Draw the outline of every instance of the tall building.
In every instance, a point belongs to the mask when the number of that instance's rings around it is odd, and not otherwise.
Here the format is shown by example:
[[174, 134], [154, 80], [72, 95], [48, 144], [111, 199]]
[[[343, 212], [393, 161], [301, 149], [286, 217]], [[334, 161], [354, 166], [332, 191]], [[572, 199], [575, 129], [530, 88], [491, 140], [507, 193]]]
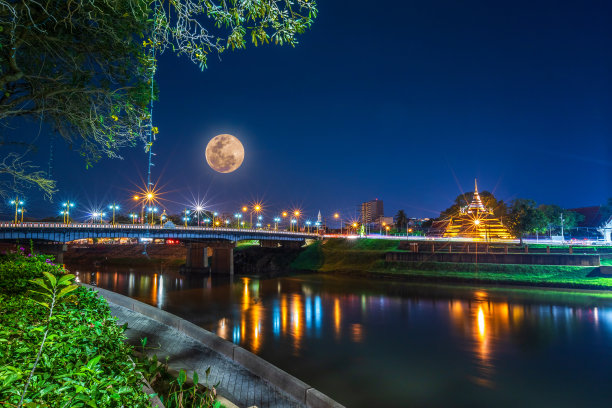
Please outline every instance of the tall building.
[[363, 225], [371, 224], [379, 221], [380, 218], [384, 216], [383, 204], [382, 200], [375, 199], [361, 204], [360, 218]]

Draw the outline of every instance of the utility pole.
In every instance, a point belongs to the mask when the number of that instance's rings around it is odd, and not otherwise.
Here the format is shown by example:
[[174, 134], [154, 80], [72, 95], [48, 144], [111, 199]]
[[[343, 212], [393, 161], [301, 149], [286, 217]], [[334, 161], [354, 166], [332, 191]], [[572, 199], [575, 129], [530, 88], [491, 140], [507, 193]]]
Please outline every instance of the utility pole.
[[561, 234], [562, 240], [564, 243], [564, 222], [563, 213], [560, 214], [561, 226]]

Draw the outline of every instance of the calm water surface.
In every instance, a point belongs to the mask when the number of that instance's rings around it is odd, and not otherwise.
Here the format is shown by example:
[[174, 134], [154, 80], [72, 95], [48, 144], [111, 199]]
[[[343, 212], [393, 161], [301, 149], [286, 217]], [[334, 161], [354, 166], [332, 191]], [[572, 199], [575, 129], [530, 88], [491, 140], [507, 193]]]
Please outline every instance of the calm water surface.
[[185, 318], [253, 352], [350, 407], [449, 407], [546, 407], [611, 406], [612, 397], [612, 296], [564, 291], [397, 283], [308, 275], [268, 279], [244, 277], [226, 278], [197, 278], [180, 276], [176, 271], [121, 269], [107, 269], [93, 272], [72, 267], [80, 280], [127, 295]]

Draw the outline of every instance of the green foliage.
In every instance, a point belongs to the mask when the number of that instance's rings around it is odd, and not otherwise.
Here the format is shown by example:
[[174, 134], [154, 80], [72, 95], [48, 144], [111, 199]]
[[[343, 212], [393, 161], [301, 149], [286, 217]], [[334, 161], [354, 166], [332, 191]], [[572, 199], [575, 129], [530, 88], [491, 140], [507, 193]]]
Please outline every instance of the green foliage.
[[382, 273], [410, 279], [434, 281], [465, 282], [484, 282], [502, 284], [520, 284], [540, 286], [549, 286], [600, 289], [612, 289], [612, 278], [597, 276], [597, 267], [563, 266], [535, 265], [510, 265], [447, 263], [431, 262], [386, 262], [382, 261], [367, 271], [373, 273]]
[[[24, 118], [44, 122], [82, 155], [88, 167], [103, 157], [119, 157], [118, 149], [145, 142], [150, 132], [157, 134], [158, 128], [151, 125], [149, 105], [157, 95], [157, 86], [153, 79], [157, 64], [156, 56], [169, 48], [177, 54], [185, 56], [204, 70], [210, 52], [219, 54], [228, 49], [243, 49], [249, 41], [256, 46], [267, 43], [297, 45], [297, 37], [310, 27], [317, 13], [316, 2], [307, 0], [257, 0], [251, 1], [225, 0], [217, 4], [210, 0], [84, 0], [41, 2], [8, 0], [0, 3], [0, 124], [17, 123], [14, 118]], [[47, 195], [55, 193], [55, 183], [45, 174], [20, 159], [35, 146], [38, 139], [22, 140], [22, 134], [17, 132], [19, 139], [0, 138], [0, 146], [21, 147], [22, 153], [10, 152], [0, 163], [0, 176], [5, 175], [0, 191], [10, 185], [13, 190], [35, 184]], [[147, 142], [145, 150], [152, 146]]]
[[185, 371], [181, 369], [176, 377], [170, 374], [167, 362], [161, 364], [155, 354], [150, 359], [145, 352], [147, 338], [141, 338], [142, 352], [137, 354], [136, 364], [139, 369], [167, 408], [181, 408], [185, 407], [196, 408], [220, 408], [221, 404], [216, 399], [216, 387], [219, 385], [211, 386], [208, 384], [208, 380], [210, 372], [210, 366], [205, 373], [204, 385], [199, 384], [199, 375], [194, 371], [192, 381], [190, 381]]
[[[0, 53], [0, 124], [15, 123], [15, 117], [43, 121], [84, 157], [88, 166], [102, 157], [117, 157], [119, 148], [133, 145], [144, 138], [148, 123], [147, 106], [151, 98], [150, 73], [153, 62], [140, 42], [139, 34], [153, 30], [148, 17], [151, 13], [148, 0], [76, 0], [48, 2], [4, 2], [0, 16], [0, 44], [4, 45], [6, 52]], [[19, 178], [24, 184], [36, 184], [27, 178], [36, 172], [27, 169]], [[24, 153], [34, 147], [17, 131], [18, 141], [25, 143]], [[2, 144], [15, 148], [14, 140], [5, 137]]]
[[323, 262], [323, 254], [320, 241], [317, 241], [307, 246], [303, 251], [301, 251], [298, 255], [293, 261], [290, 265], [291, 269], [295, 270], [308, 271], [313, 271], [317, 270], [322, 266]]
[[399, 231], [405, 231], [407, 227], [408, 219], [406, 215], [404, 210], [399, 210], [397, 214], [395, 215], [394, 220], [396, 225], [396, 229]]
[[541, 231], [545, 229], [547, 220], [543, 212], [536, 208], [536, 204], [535, 201], [526, 199], [516, 199], [512, 201], [506, 224], [511, 233], [520, 238], [522, 243], [523, 234], [530, 232]]
[[62, 267], [53, 263], [53, 257], [45, 255], [39, 255], [25, 254], [25, 249], [22, 247], [16, 252], [9, 253], [0, 257], [0, 293], [19, 293], [23, 292], [32, 286], [31, 279], [39, 278], [43, 277], [43, 273], [50, 273], [55, 276], [61, 276], [64, 272]]
[[138, 407], [149, 407], [148, 398], [141, 390], [141, 378], [129, 359], [131, 348], [124, 343], [123, 328], [116, 325], [116, 321], [111, 315], [106, 302], [98, 297], [96, 293], [74, 285], [72, 275], [56, 274], [44, 269], [47, 262], [37, 258], [27, 261], [27, 268], [40, 269], [40, 274], [25, 270], [23, 276], [40, 275], [28, 284], [19, 284], [20, 287], [30, 289], [29, 294], [0, 292], [0, 400], [10, 406], [64, 407], [117, 407], [121, 406]]

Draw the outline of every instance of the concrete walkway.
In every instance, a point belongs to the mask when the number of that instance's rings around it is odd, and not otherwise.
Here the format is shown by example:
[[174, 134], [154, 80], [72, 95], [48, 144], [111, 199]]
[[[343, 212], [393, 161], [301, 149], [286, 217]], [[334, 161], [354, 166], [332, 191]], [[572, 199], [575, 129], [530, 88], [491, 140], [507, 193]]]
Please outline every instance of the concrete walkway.
[[142, 338], [147, 337], [147, 354], [152, 355], [156, 354], [159, 360], [163, 362], [168, 355], [168, 367], [177, 370], [184, 369], [189, 377], [193, 376], [193, 371], [197, 371], [202, 382], [205, 377], [206, 368], [211, 368], [208, 384], [213, 385], [219, 383], [218, 393], [240, 407], [246, 407], [257, 406], [258, 408], [303, 407], [303, 405], [267, 382], [251, 373], [233, 361], [207, 347], [203, 344], [175, 329], [124, 307], [109, 302], [112, 314], [118, 318], [118, 324], [128, 323], [128, 328], [125, 333], [129, 342], [139, 351]]

